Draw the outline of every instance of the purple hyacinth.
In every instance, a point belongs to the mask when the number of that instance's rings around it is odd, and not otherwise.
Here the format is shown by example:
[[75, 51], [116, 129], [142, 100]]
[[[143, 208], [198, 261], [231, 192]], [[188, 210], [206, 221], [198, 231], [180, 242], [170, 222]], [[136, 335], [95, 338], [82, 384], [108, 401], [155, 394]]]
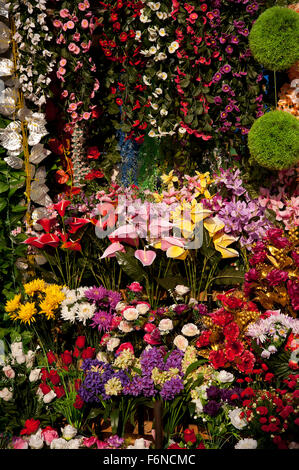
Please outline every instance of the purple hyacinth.
[[171, 368], [178, 368], [181, 373], [181, 363], [184, 356], [184, 352], [180, 350], [176, 349], [177, 350], [172, 351], [168, 357], [166, 361], [164, 366], [164, 370], [168, 370]]
[[157, 367], [161, 370], [163, 370], [164, 363], [163, 359], [165, 355], [165, 350], [162, 348], [157, 348], [153, 347], [153, 348], [146, 350], [143, 351], [140, 358], [140, 362], [142, 370], [143, 375], [151, 376], [151, 375], [153, 368]]
[[170, 380], [165, 382], [160, 393], [161, 397], [165, 400], [173, 400], [176, 395], [180, 394], [180, 393], [184, 388], [183, 380], [177, 377], [172, 377]]

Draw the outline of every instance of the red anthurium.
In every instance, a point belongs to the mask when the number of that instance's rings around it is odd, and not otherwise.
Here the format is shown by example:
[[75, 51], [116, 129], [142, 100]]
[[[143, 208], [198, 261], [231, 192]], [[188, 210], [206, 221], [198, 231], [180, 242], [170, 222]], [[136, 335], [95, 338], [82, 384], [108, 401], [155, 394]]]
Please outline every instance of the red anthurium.
[[43, 242], [43, 245], [47, 245], [53, 247], [53, 248], [57, 248], [59, 246], [60, 242], [60, 240], [58, 236], [54, 234], [46, 233], [48, 234], [45, 234], [41, 235], [39, 239], [42, 244]]
[[45, 231], [46, 232], [50, 232], [51, 228], [56, 224], [57, 220], [56, 218], [52, 218], [48, 219], [47, 218], [44, 218], [37, 220], [37, 223], [41, 225]]
[[90, 223], [90, 221], [89, 219], [77, 218], [74, 217], [72, 221], [72, 222], [69, 223], [70, 228], [69, 231], [69, 233], [75, 234], [74, 233], [85, 225], [89, 223]]
[[98, 159], [100, 155], [100, 153], [98, 147], [94, 146], [93, 147], [89, 147], [87, 151], [87, 158], [90, 159]]
[[66, 200], [61, 200], [59, 203], [53, 204], [53, 208], [58, 212], [61, 217], [64, 217], [66, 208], [71, 204], [71, 202]]
[[56, 176], [55, 176], [57, 183], [61, 184], [65, 184], [69, 179], [69, 175], [62, 169], [56, 171]]
[[76, 239], [78, 240], [65, 242], [61, 245], [61, 248], [68, 249], [74, 251], [81, 251], [82, 248], [79, 242], [80, 242], [81, 239]]
[[36, 247], [37, 248], [42, 248], [44, 247], [44, 243], [41, 242], [39, 238], [40, 237], [30, 237], [24, 241], [25, 244]]

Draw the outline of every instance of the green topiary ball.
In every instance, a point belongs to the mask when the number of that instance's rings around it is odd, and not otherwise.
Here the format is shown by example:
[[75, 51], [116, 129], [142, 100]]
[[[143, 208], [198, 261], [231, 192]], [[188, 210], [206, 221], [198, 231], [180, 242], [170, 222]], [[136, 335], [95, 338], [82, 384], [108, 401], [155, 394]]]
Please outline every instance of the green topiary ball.
[[287, 112], [275, 110], [267, 113], [255, 121], [248, 135], [248, 144], [251, 155], [260, 166], [273, 170], [280, 170], [287, 169], [294, 166], [299, 160], [299, 120]]
[[275, 6], [264, 11], [258, 18], [251, 30], [249, 37], [249, 43], [251, 51], [255, 59], [266, 68], [273, 71], [280, 71], [290, 68], [295, 62], [299, 60], [299, 14], [292, 9]]

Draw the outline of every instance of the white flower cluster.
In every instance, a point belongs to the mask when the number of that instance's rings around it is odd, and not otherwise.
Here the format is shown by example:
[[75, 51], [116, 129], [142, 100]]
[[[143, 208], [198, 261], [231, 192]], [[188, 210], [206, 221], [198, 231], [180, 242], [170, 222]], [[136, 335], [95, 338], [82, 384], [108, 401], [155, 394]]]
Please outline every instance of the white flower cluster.
[[49, 75], [54, 68], [55, 62], [54, 53], [49, 49], [49, 45], [53, 38], [47, 25], [46, 0], [12, 0], [11, 4], [15, 22], [16, 32], [14, 39], [18, 46], [18, 70], [20, 74], [19, 79], [24, 96], [38, 106], [43, 105], [47, 100], [50, 81]]
[[[171, 17], [171, 12], [162, 11], [165, 7], [159, 2], [147, 2], [146, 7], [140, 10], [141, 14], [139, 18], [141, 23], [150, 23], [147, 29], [147, 37], [143, 37], [140, 30], [136, 31], [135, 40], [139, 42], [150, 42], [150, 46], [140, 51], [141, 54], [149, 59], [147, 65], [149, 69], [155, 63], [161, 63], [160, 69], [154, 77], [148, 76], [146, 73], [143, 77], [143, 83], [152, 88], [152, 92], [149, 98], [154, 114], [149, 114], [150, 122], [152, 129], [148, 132], [149, 137], [162, 137], [168, 135], [174, 135], [178, 124], [171, 122], [171, 119], [164, 120], [161, 126], [158, 125], [159, 114], [164, 119], [168, 114], [166, 94], [169, 85], [166, 81], [168, 77], [167, 72], [163, 71], [163, 63], [173, 55], [179, 47], [178, 41], [171, 41], [169, 32], [164, 22], [167, 18]], [[146, 30], [143, 34], [146, 35]]]
[[77, 289], [72, 289], [64, 288], [63, 291], [65, 294], [65, 298], [61, 305], [61, 316], [63, 320], [73, 323], [76, 321], [81, 322], [85, 327], [87, 320], [93, 319], [96, 309], [96, 305], [92, 303], [85, 298], [85, 291], [89, 288], [85, 287], [81, 287]]

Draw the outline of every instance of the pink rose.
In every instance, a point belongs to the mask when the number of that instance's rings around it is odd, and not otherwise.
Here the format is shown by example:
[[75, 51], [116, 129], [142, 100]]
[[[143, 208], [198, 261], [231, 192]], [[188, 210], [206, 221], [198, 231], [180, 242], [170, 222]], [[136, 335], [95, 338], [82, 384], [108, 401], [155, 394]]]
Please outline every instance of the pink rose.
[[132, 282], [128, 287], [129, 290], [133, 292], [140, 292], [144, 289], [143, 288], [139, 283], [140, 282]]
[[8, 365], [3, 367], [3, 371], [5, 375], [7, 378], [12, 379], [15, 377], [15, 373], [13, 369], [12, 370], [11, 366]]
[[53, 26], [57, 28], [61, 28], [62, 27], [62, 23], [61, 21], [56, 19], [56, 20], [53, 21]]
[[15, 437], [17, 438], [13, 438], [13, 444], [12, 442], [13, 448], [14, 449], [28, 449], [28, 443], [26, 441], [19, 437]]
[[86, 9], [86, 5], [84, 3], [80, 3], [79, 2], [78, 7], [80, 11], [85, 11]]
[[121, 353], [122, 351], [128, 349], [134, 354], [134, 350], [133, 345], [129, 342], [121, 344], [117, 350], [116, 350], [115, 354], [117, 355]]
[[81, 36], [80, 33], [74, 33], [73, 37], [72, 35], [74, 41], [77, 41], [75, 42], [79, 41]]
[[62, 58], [59, 63], [61, 67], [64, 67], [66, 65], [67, 61], [65, 58]]
[[57, 431], [49, 426], [43, 430], [42, 431], [42, 436], [46, 444], [47, 445], [49, 446], [53, 440], [58, 438], [59, 436]]
[[70, 29], [74, 29], [75, 25], [73, 21], [68, 21], [67, 24], [67, 28]]
[[144, 330], [148, 333], [152, 333], [156, 328], [156, 326], [154, 324], [148, 323], [144, 326]]

